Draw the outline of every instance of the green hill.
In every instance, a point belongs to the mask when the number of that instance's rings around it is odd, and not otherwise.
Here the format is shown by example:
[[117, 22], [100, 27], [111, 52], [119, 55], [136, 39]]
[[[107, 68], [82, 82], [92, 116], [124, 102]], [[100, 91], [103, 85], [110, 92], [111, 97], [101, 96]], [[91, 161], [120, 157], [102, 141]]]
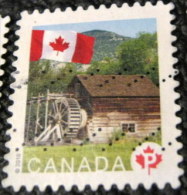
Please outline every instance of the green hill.
[[96, 38], [95, 46], [94, 48], [95, 50], [93, 58], [93, 61], [99, 61], [106, 57], [111, 57], [115, 58], [115, 53], [116, 47], [126, 40], [130, 39], [130, 37], [125, 37], [121, 35], [115, 34], [117, 33], [107, 31], [99, 30], [93, 30], [91, 31], [87, 31], [82, 33], [85, 34], [89, 36], [92, 36]]

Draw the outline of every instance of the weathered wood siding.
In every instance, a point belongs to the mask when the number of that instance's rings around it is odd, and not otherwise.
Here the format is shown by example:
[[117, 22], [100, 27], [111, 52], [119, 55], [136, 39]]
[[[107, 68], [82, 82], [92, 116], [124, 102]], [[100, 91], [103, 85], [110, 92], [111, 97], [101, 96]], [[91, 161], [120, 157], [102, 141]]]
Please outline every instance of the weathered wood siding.
[[160, 127], [160, 113], [148, 114], [150, 113], [148, 113], [141, 117], [140, 116], [139, 114], [131, 114], [120, 112], [112, 112], [110, 113], [100, 113], [94, 114], [94, 115], [91, 120], [88, 121], [88, 125], [87, 126], [90, 140], [97, 143], [104, 142], [108, 142], [114, 131], [122, 131], [121, 127], [122, 123], [135, 123], [136, 127], [136, 131], [134, 132], [128, 132], [127, 134], [130, 136], [140, 137], [144, 137], [149, 136], [152, 132], [156, 132], [158, 127]]
[[149, 136], [153, 132], [157, 131], [157, 128], [160, 127], [160, 103], [158, 97], [153, 98], [143, 98], [136, 97], [132, 98], [92, 98], [93, 108], [93, 115], [92, 119], [88, 123], [88, 130], [91, 141], [99, 143], [102, 142], [108, 142], [114, 131], [121, 130], [122, 123], [135, 123], [136, 127], [136, 131], [132, 133], [131, 132], [127, 133], [132, 136], [138, 137], [142, 137]]
[[[93, 111], [94, 113], [101, 112], [113, 112], [118, 111], [116, 112], [135, 113], [149, 113], [160, 112], [160, 106], [159, 97], [132, 97], [126, 98], [128, 97], [112, 98], [108, 97], [106, 98], [92, 98]], [[140, 117], [142, 117], [141, 114]]]

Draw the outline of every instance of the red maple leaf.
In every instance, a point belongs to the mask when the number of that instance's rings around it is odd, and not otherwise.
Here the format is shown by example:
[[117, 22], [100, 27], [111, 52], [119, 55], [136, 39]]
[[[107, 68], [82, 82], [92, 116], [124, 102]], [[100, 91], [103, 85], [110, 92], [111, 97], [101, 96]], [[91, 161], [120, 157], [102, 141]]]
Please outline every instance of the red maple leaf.
[[55, 42], [50, 42], [49, 44], [53, 49], [53, 50], [57, 51], [57, 56], [60, 50], [61, 53], [62, 52], [67, 49], [69, 48], [69, 43], [64, 41], [64, 40], [60, 35], [56, 40], [55, 38]]
[[153, 153], [155, 151], [149, 147], [151, 146], [148, 146], [144, 151], [143, 149], [144, 153]]
[[136, 162], [140, 164], [142, 168], [145, 168], [145, 160], [143, 155], [141, 153], [140, 155], [136, 155]]
[[156, 167], [162, 160], [162, 155], [160, 154], [155, 154], [156, 156], [156, 161], [148, 166], [151, 168], [156, 168]]
[[[150, 169], [153, 168], [157, 168], [157, 166], [162, 160], [162, 155], [160, 154], [154, 153], [154, 150], [150, 148], [152, 147], [148, 146], [145, 150], [144, 149], [142, 154], [136, 155], [136, 161], [142, 168], [142, 169], [146, 168], [148, 169], [148, 173], [150, 176]], [[151, 155], [154, 155], [156, 157], [154, 162], [152, 162], [153, 156]], [[144, 155], [149, 155], [147, 156]]]

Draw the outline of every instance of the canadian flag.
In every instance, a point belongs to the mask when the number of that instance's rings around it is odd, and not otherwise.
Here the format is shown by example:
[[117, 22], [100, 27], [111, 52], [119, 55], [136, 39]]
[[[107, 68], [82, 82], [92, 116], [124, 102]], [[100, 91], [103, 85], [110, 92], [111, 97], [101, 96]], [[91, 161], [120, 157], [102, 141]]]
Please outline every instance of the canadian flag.
[[92, 58], [95, 39], [94, 37], [89, 36], [79, 33], [71, 31], [53, 31], [37, 30], [33, 30], [32, 33], [31, 46], [30, 57], [30, 61], [36, 61], [40, 59], [46, 59], [64, 62], [71, 62], [78, 63], [89, 64]]

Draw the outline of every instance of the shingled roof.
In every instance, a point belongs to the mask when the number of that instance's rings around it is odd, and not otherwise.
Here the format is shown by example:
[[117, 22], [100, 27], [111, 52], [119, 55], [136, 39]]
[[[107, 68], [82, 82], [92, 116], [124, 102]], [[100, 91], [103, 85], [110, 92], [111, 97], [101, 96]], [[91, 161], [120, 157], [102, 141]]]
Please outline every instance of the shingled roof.
[[104, 97], [108, 96], [113, 97], [128, 96], [126, 97], [133, 96], [138, 96], [147, 97], [145, 96], [152, 97], [158, 97], [159, 95], [159, 90], [151, 80], [145, 76], [139, 75], [77, 75], [76, 77], [82, 84], [84, 86], [91, 96], [96, 97]]

